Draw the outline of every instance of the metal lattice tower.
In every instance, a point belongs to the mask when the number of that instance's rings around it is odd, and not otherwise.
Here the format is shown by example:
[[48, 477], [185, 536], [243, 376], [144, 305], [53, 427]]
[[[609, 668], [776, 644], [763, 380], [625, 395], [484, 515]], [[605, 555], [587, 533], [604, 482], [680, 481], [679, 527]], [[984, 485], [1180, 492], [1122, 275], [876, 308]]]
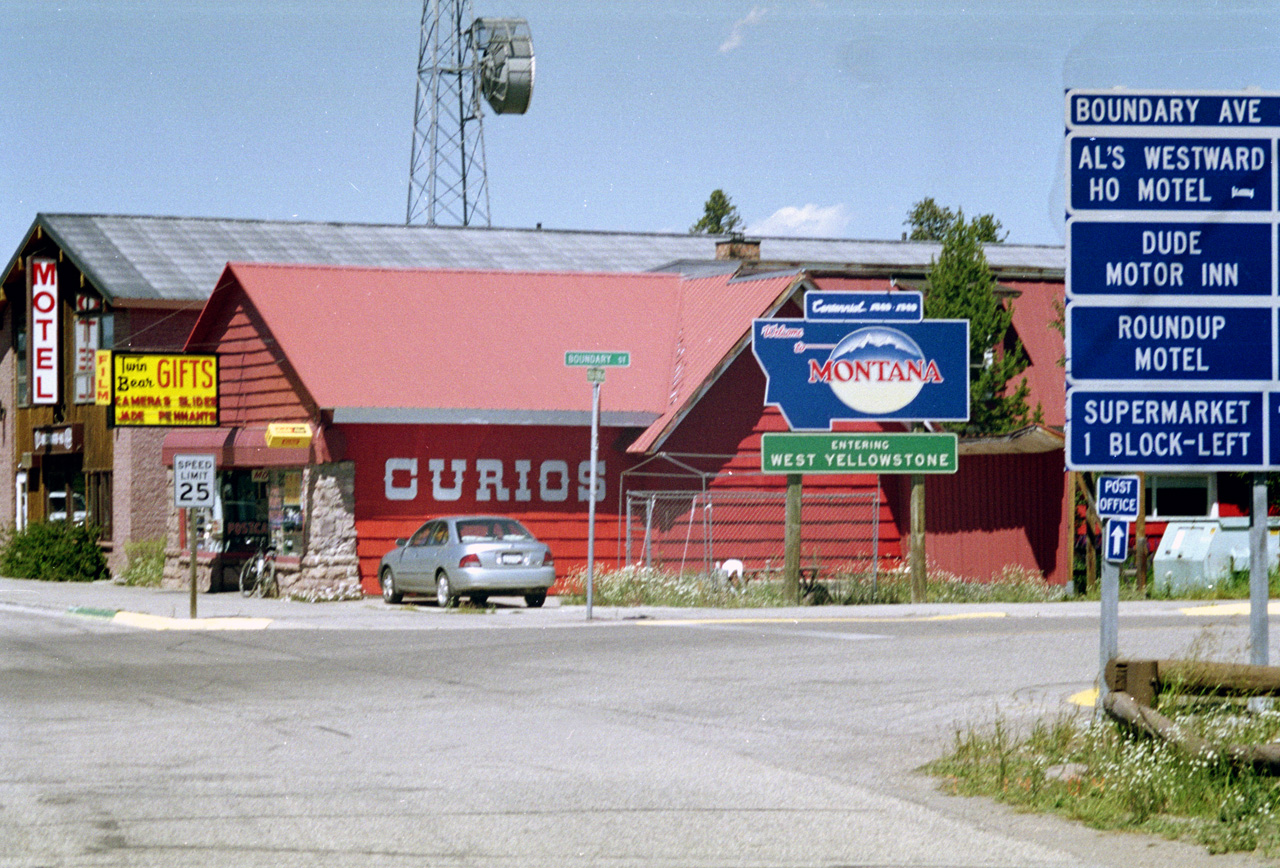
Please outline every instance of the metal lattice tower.
[[472, 19], [471, 0], [424, 0], [418, 66], [418, 75], [406, 223], [434, 225], [490, 225], [489, 201], [479, 89], [476, 85], [478, 65], [469, 25]]

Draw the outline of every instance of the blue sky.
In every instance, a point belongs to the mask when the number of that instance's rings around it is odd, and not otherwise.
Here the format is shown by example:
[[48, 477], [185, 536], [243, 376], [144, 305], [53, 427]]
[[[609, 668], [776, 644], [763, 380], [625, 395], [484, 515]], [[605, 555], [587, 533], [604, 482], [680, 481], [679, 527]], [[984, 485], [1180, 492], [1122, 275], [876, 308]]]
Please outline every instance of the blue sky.
[[[531, 110], [524, 116], [487, 116], [484, 126], [493, 225], [633, 231], [687, 231], [713, 188], [725, 189], [753, 233], [878, 239], [899, 237], [910, 205], [926, 195], [970, 213], [994, 212], [1016, 243], [1061, 244], [1063, 220], [1063, 88], [1124, 86], [1151, 89], [1280, 89], [1280, 3], [1095, 0], [972, 2], [657, 0], [473, 0], [476, 14], [527, 17], [538, 60]], [[12, 252], [39, 211], [403, 223], [405, 216], [422, 0], [7, 0], [0, 42], [0, 245]]]

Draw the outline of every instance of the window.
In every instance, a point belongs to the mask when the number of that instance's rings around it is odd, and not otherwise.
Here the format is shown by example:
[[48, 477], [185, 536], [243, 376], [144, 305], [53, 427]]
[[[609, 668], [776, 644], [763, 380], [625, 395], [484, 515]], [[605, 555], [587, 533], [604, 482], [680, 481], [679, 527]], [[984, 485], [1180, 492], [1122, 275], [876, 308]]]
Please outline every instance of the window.
[[1174, 517], [1208, 517], [1212, 504], [1217, 502], [1216, 479], [1215, 475], [1165, 475], [1149, 474], [1146, 478], [1146, 513], [1148, 517], [1163, 519]]

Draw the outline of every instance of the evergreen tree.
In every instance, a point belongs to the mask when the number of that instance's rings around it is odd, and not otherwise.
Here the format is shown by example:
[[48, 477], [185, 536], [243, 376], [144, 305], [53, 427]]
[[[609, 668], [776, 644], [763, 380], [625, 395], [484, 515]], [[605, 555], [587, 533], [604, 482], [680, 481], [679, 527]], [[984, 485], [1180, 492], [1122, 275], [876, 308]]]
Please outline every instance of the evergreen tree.
[[721, 235], [733, 233], [743, 224], [736, 207], [722, 189], [714, 189], [704, 206], [704, 214], [689, 230], [691, 234], [706, 234]]
[[[904, 224], [911, 228], [909, 235], [904, 235], [904, 240], [923, 241], [942, 241], [950, 229], [958, 222], [963, 222], [963, 214], [940, 205], [931, 197], [927, 197], [914, 204]], [[971, 225], [977, 235], [979, 241], [986, 243], [999, 243], [1005, 240], [1007, 233], [1001, 234], [1002, 225], [992, 214], [981, 214], [971, 220]]]
[[988, 215], [966, 222], [962, 211], [957, 211], [943, 235], [941, 252], [929, 269], [925, 290], [925, 317], [940, 319], [967, 319], [970, 324], [970, 421], [947, 426], [964, 434], [1000, 434], [1010, 432], [1042, 419], [1041, 409], [1031, 410], [1028, 405], [1029, 385], [1024, 377], [1011, 387], [1011, 382], [1027, 368], [1028, 361], [1020, 341], [1010, 333], [1013, 308], [999, 297], [997, 281], [985, 257], [983, 243], [1000, 224]]

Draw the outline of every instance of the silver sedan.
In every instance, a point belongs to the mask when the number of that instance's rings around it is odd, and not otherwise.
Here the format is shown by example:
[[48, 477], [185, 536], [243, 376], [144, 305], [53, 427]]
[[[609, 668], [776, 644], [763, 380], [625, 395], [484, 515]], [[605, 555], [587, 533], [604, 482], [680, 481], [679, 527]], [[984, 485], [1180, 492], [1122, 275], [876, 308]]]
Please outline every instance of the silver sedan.
[[460, 596], [468, 596], [474, 603], [483, 604], [491, 594], [522, 595], [529, 607], [541, 607], [555, 578], [554, 564], [551, 550], [515, 519], [499, 516], [452, 516], [428, 520], [409, 539], [397, 539], [395, 548], [381, 558], [379, 573], [383, 599], [388, 603], [399, 603], [405, 594], [433, 593], [441, 607], [455, 606]]

